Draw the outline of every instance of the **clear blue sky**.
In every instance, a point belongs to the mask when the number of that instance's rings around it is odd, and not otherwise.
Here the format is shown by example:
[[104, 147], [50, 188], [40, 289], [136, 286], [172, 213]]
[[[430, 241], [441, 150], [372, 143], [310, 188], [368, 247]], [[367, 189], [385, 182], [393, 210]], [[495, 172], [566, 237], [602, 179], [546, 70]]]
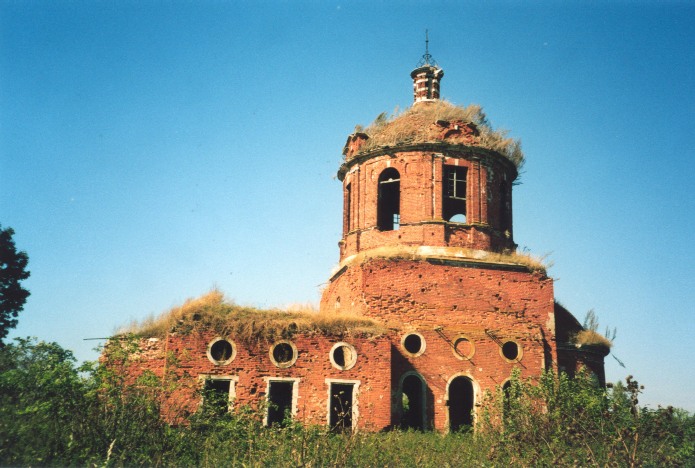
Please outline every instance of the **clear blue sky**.
[[537, 255], [550, 254], [556, 297], [580, 318], [593, 307], [603, 324], [619, 329], [613, 352], [627, 367], [607, 357], [609, 381], [632, 374], [647, 387], [643, 403], [677, 405], [695, 412], [695, 375], [691, 342], [695, 333], [694, 252], [695, 208], [692, 177], [695, 167], [695, 3], [676, 2], [406, 2], [0, 1], [0, 224], [14, 227], [16, 244], [30, 255], [31, 278], [25, 283], [32, 293], [13, 336], [37, 336], [74, 350], [79, 359], [95, 359], [94, 342], [82, 339], [108, 336], [121, 324], [164, 310], [215, 286], [240, 303], [266, 307], [316, 301], [337, 259], [341, 222], [341, 184], [335, 179], [345, 138], [357, 124], [369, 124], [379, 113], [411, 105], [410, 73], [424, 52], [424, 29], [430, 28], [430, 52], [445, 70], [441, 95], [456, 104], [481, 103], [493, 124], [521, 139], [528, 159], [521, 185], [514, 188], [515, 241]]

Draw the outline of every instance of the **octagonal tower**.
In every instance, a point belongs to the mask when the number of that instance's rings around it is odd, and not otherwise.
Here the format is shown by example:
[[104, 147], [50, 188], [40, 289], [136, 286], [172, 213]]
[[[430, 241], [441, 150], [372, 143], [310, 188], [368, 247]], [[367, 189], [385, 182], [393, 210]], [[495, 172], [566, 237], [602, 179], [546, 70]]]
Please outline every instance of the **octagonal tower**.
[[461, 108], [439, 99], [439, 84], [444, 72], [439, 67], [427, 65], [415, 69], [411, 74], [414, 81], [414, 105], [404, 113], [388, 121], [378, 120], [364, 131], [355, 132], [349, 136], [343, 150], [345, 159], [338, 172], [338, 177], [343, 183], [343, 235], [341, 241], [341, 260], [366, 250], [391, 246], [416, 246], [449, 247], [498, 252], [509, 252], [515, 249], [512, 232], [512, 185], [518, 174], [515, 156], [520, 160], [518, 146], [509, 139], [503, 140], [488, 127], [479, 106]]

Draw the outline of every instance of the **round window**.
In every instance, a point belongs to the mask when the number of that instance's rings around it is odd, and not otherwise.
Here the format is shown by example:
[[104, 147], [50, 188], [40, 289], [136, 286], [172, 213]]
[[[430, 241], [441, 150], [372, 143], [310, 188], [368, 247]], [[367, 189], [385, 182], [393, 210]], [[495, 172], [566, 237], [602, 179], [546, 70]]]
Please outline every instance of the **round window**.
[[458, 336], [453, 343], [453, 352], [455, 356], [459, 359], [464, 360], [468, 360], [472, 358], [475, 352], [475, 348], [474, 343], [465, 336]]
[[277, 342], [271, 346], [269, 353], [270, 358], [274, 365], [280, 368], [286, 368], [291, 366], [296, 362], [298, 354], [296, 347], [292, 342], [284, 340]]
[[512, 362], [516, 362], [520, 360], [522, 356], [522, 350], [520, 346], [514, 341], [509, 340], [503, 343], [502, 347], [500, 349], [501, 355], [508, 361]]
[[332, 365], [339, 370], [349, 370], [355, 365], [357, 358], [357, 352], [353, 346], [345, 342], [335, 343], [330, 352], [329, 357]]
[[235, 358], [236, 354], [236, 348], [232, 341], [221, 338], [216, 338], [208, 344], [207, 355], [209, 360], [217, 365], [222, 365], [227, 364]]
[[410, 333], [402, 337], [401, 344], [406, 353], [414, 357], [421, 355], [425, 350], [425, 342], [424, 338], [421, 334], [417, 333]]

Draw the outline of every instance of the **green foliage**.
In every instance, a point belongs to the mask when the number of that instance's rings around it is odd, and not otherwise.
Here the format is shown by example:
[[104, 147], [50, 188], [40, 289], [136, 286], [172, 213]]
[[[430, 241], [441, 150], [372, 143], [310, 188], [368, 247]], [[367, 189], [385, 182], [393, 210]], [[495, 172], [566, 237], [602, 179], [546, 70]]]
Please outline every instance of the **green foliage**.
[[614, 465], [619, 466], [692, 464], [695, 445], [694, 417], [672, 408], [652, 410], [638, 407], [638, 396], [643, 388], [629, 376], [625, 384], [619, 383], [605, 390], [587, 373], [581, 373], [573, 379], [564, 374], [544, 373], [538, 381], [522, 380], [516, 371], [505, 390], [500, 389], [496, 398], [488, 395], [480, 429], [481, 436], [490, 442], [490, 459], [494, 464], [535, 465]]
[[156, 393], [157, 386], [147, 382], [147, 377], [132, 384], [125, 383], [123, 375], [104, 366], [92, 364], [77, 368], [73, 355], [55, 343], [37, 342], [32, 339], [17, 339], [0, 350], [0, 465], [34, 465], [101, 464], [109, 462], [120, 464], [156, 464], [160, 455], [173, 450], [172, 428], [162, 421]]
[[235, 407], [232, 411], [219, 411], [225, 405], [212, 400], [212, 395], [202, 395], [205, 402], [196, 413], [186, 416], [185, 424], [169, 425], [160, 417], [161, 402], [176, 383], [166, 381], [160, 376], [148, 374], [130, 383], [118, 366], [126, 361], [136, 342], [126, 338], [109, 347], [108, 362], [77, 367], [73, 355], [58, 345], [19, 338], [0, 350], [0, 466], [72, 465], [89, 466], [159, 465], [185, 466], [389, 466], [612, 465], [694, 465], [695, 455], [695, 418], [684, 411], [671, 408], [652, 410], [639, 408], [637, 399], [641, 388], [632, 378], [607, 390], [597, 386], [587, 375], [571, 380], [564, 375], [544, 374], [538, 382], [525, 381], [515, 373], [507, 390], [507, 402], [490, 394], [479, 413], [477, 432], [449, 434], [398, 430], [382, 433], [333, 434], [324, 427], [304, 427], [291, 419], [281, 426], [263, 427], [264, 408]]
[[30, 293], [21, 286], [20, 282], [28, 278], [31, 274], [26, 269], [28, 262], [28, 255], [22, 251], [17, 252], [13, 238], [14, 232], [12, 228], [3, 229], [0, 225], [0, 346], [4, 345], [3, 340], [7, 336], [9, 329], [16, 327], [17, 323], [16, 317], [23, 307]]

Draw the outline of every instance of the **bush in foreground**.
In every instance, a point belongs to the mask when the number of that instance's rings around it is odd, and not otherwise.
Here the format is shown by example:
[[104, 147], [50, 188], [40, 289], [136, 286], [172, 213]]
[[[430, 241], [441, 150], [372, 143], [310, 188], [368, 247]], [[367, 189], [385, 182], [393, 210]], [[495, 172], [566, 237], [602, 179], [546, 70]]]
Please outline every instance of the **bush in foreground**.
[[185, 465], [208, 466], [233, 465], [258, 466], [359, 466], [556, 465], [686, 465], [695, 466], [695, 418], [684, 411], [671, 408], [651, 410], [636, 406], [640, 387], [632, 378], [607, 390], [597, 387], [587, 375], [572, 379], [547, 373], [537, 382], [523, 381], [516, 374], [496, 399], [489, 395], [478, 410], [478, 430], [446, 435], [436, 433], [395, 431], [384, 433], [333, 434], [320, 427], [304, 427], [289, 420], [284, 427], [263, 427], [261, 412], [243, 407], [221, 415], [214, 405], [204, 406], [183, 425], [172, 427], [161, 420], [159, 402], [165, 395], [159, 380], [150, 375], [130, 384], [106, 365], [76, 366], [72, 353], [55, 344], [20, 339], [0, 350], [0, 464], [16, 466], [57, 465]]

